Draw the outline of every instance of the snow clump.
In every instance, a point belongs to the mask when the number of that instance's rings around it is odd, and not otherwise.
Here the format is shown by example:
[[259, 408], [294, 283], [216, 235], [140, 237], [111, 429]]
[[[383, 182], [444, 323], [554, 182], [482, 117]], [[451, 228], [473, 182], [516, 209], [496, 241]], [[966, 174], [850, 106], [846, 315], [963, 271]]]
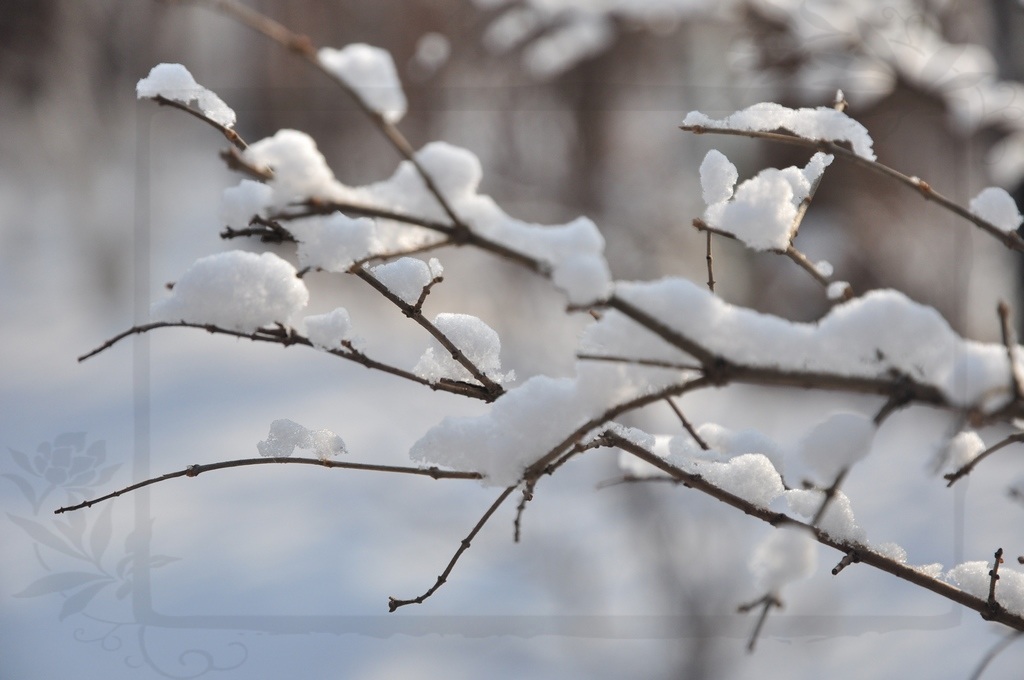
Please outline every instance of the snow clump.
[[287, 324], [290, 318], [306, 306], [309, 296], [308, 291], [292, 265], [275, 254], [269, 253], [257, 254], [241, 251], [231, 251], [203, 257], [193, 263], [173, 286], [170, 297], [152, 304], [151, 317], [157, 321], [208, 324], [244, 333], [253, 333], [259, 328], [277, 323]]
[[205, 116], [225, 127], [231, 128], [236, 120], [236, 114], [218, 95], [197, 83], [187, 68], [180, 64], [162, 63], [153, 67], [147, 77], [138, 81], [136, 88], [137, 98], [155, 98], [159, 96], [188, 105], [195, 100], [199, 109]]

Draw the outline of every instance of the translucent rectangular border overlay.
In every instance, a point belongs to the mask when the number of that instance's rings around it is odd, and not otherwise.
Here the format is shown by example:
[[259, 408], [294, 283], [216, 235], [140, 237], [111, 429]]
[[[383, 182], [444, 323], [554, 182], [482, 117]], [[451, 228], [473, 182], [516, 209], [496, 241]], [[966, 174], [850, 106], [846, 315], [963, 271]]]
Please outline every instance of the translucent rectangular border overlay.
[[[194, 629], [285, 634], [331, 633], [360, 635], [377, 638], [394, 636], [459, 635], [467, 638], [557, 636], [598, 639], [657, 640], [720, 636], [749, 638], [754, 620], [749, 614], [687, 615], [440, 615], [390, 614], [347, 616], [307, 615], [166, 615], [154, 609], [152, 598], [151, 550], [153, 518], [148, 487], [134, 492], [134, 558], [137, 568], [131, 595], [134, 615], [138, 626], [172, 630]], [[864, 633], [906, 630], [941, 630], [960, 625], [964, 609], [952, 603], [949, 612], [917, 615], [787, 615], [784, 611], [772, 614], [765, 624], [762, 636], [788, 638], [859, 635]], [[149, 322], [151, 263], [151, 147], [152, 120], [159, 107], [139, 105], [137, 111], [135, 168], [133, 324]], [[138, 334], [133, 341], [133, 398], [135, 422], [133, 480], [153, 477], [150, 461], [150, 350], [148, 334]], [[955, 502], [951, 541], [956, 562], [962, 561], [964, 526], [965, 484], [953, 490]], [[489, 98], [474, 96], [462, 89], [455, 92], [456, 109], [481, 111], [493, 108]], [[757, 102], [754, 91], [746, 90], [743, 98]], [[230, 90], [219, 93], [231, 102]], [[680, 121], [686, 111], [678, 111]], [[250, 96], [255, 90], [245, 89]]]

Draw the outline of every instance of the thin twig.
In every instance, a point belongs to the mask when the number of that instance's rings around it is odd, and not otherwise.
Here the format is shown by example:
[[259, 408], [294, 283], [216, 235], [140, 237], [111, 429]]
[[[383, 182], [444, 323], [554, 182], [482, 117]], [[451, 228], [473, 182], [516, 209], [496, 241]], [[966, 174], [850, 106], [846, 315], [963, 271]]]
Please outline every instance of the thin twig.
[[1007, 437], [986, 449], [954, 472], [944, 475], [944, 479], [948, 482], [947, 487], [950, 487], [961, 478], [968, 475], [981, 461], [997, 451], [1011, 444], [1015, 443], [1024, 442], [1024, 433], [1016, 433]]
[[608, 355], [600, 355], [588, 353], [577, 353], [576, 358], [579, 360], [618, 363], [627, 363], [642, 366], [646, 366], [676, 370], [695, 371], [701, 371], [701, 366], [697, 364], [685, 364], [660, 360]]
[[754, 651], [756, 644], [771, 608], [782, 608], [782, 602], [771, 594], [767, 594], [754, 602], [741, 605], [736, 609], [740, 613], [746, 613], [760, 606], [761, 610], [747, 646], [748, 654]]
[[848, 566], [852, 564], [857, 563], [860, 561], [859, 557], [856, 551], [851, 551], [843, 556], [837, 566], [833, 568], [831, 572], [833, 576], [837, 575], [841, 572]]
[[1019, 400], [1024, 399], [1024, 392], [1022, 392], [1022, 383], [1016, 358], [1016, 342], [1010, 321], [1010, 310], [1008, 304], [1004, 301], [1000, 300], [997, 306], [997, 311], [999, 315], [1002, 341], [1006, 349], [1010, 370], [1014, 399]]
[[53, 514], [60, 514], [90, 507], [96, 504], [148, 486], [181, 477], [195, 477], [205, 472], [238, 467], [271, 464], [291, 464], [314, 465], [322, 467], [428, 476], [434, 479], [482, 479], [481, 474], [474, 472], [444, 471], [436, 467], [422, 468], [344, 462], [317, 458], [285, 457], [260, 457], [262, 458], [239, 459], [215, 463], [189, 466], [185, 469], [142, 481], [99, 497], [56, 509]]
[[1024, 631], [1024, 617], [1010, 612], [1003, 608], [995, 612], [991, 611], [986, 599], [977, 597], [936, 578], [931, 577], [901, 562], [873, 550], [868, 546], [853, 541], [837, 539], [818, 528], [787, 515], [756, 504], [712, 484], [698, 474], [687, 472], [640, 446], [610, 431], [603, 434], [602, 438], [606, 445], [623, 450], [648, 463], [683, 483], [687, 487], [708, 495], [725, 504], [776, 527], [785, 525], [800, 528], [805, 531], [819, 543], [837, 550], [845, 554], [856, 551], [861, 562], [976, 611], [988, 620], [996, 621], [1014, 629]]
[[416, 598], [405, 600], [389, 597], [389, 611], [394, 613], [398, 608], [411, 604], [420, 604], [435, 593], [445, 582], [463, 553], [470, 547], [471, 542], [490, 518], [500, 506], [517, 487], [511, 486], [505, 489], [491, 505], [465, 538], [461, 542], [459, 547], [433, 586]]
[[698, 434], [696, 430], [682, 412], [681, 410], [671, 397], [667, 397], [665, 400], [676, 415], [685, 429], [702, 450], [710, 450], [710, 448], [703, 438]]
[[984, 671], [991, 662], [1011, 644], [1024, 636], [1024, 632], [1016, 631], [1006, 636], [991, 648], [982, 659], [969, 680], [980, 680]]
[[712, 233], [709, 229], [706, 234], [706, 263], [708, 275], [707, 284], [709, 289], [713, 294], [715, 283], [713, 265], [712, 242]]
[[528, 503], [533, 500], [535, 486], [538, 480], [534, 479], [527, 481], [524, 485], [520, 502], [517, 507], [514, 522], [514, 542], [519, 544], [521, 537], [521, 523], [523, 514]]
[[399, 308], [404, 314], [426, 330], [432, 336], [449, 352], [453, 359], [465, 368], [482, 386], [485, 392], [494, 399], [504, 393], [504, 388], [489, 377], [452, 342], [449, 338], [424, 316], [417, 307], [406, 302], [396, 295], [361, 265], [354, 265], [350, 271], [373, 288]]
[[821, 522], [829, 506], [839, 491], [841, 485], [847, 475], [849, 468], [845, 466], [838, 474], [832, 484], [825, 490], [823, 499], [821, 504], [811, 520], [810, 524], [816, 526]]
[[233, 145], [241, 151], [247, 150], [248, 145], [235, 130], [220, 123], [212, 119], [204, 113], [181, 102], [167, 98], [158, 94], [151, 98], [162, 106], [169, 106], [183, 111], [195, 117], [213, 127], [217, 130]]
[[[176, 327], [201, 329], [213, 334], [218, 334], [281, 345], [286, 347], [296, 345], [315, 347], [309, 339], [290, 328], [284, 330], [264, 328], [248, 333], [228, 329], [209, 324], [182, 322], [154, 322], [147, 324], [137, 325], [112, 337], [99, 346], [78, 358], [80, 363], [104, 351], [124, 339], [133, 335], [146, 333], [155, 329]], [[437, 390], [492, 402], [496, 396], [487, 391], [485, 387], [466, 382], [447, 379], [432, 381], [400, 368], [371, 359], [363, 352], [354, 348], [350, 343], [343, 342], [341, 349], [319, 349], [340, 358], [355, 362], [368, 368], [381, 371]]]
[[1015, 232], [1005, 232], [990, 222], [976, 215], [933, 189], [930, 184], [916, 177], [908, 176], [888, 166], [861, 156], [845, 146], [829, 140], [815, 140], [797, 136], [787, 131], [766, 132], [725, 128], [715, 128], [696, 125], [683, 125], [680, 129], [697, 134], [716, 134], [738, 136], [774, 141], [814, 149], [835, 155], [875, 172], [896, 180], [900, 183], [915, 190], [927, 200], [934, 202], [958, 216], [971, 222], [1001, 242], [1009, 249], [1024, 252], [1024, 240]]
[[993, 568], [989, 571], [990, 581], [988, 597], [987, 603], [992, 611], [997, 611], [1003, 607], [996, 601], [996, 584], [1000, 577], [998, 573], [999, 569], [999, 565], [1003, 563], [1003, 548], [998, 548], [994, 554], [994, 559]]
[[312, 40], [307, 36], [295, 33], [269, 17], [234, 0], [175, 0], [179, 2], [188, 1], [219, 11], [232, 17], [244, 25], [262, 34], [300, 57], [334, 82], [354, 101], [398, 152], [413, 165], [428, 190], [461, 233], [469, 233], [469, 229], [460, 219], [431, 176], [420, 163], [412, 146], [397, 127], [363, 99], [362, 95], [339, 75], [327, 67], [320, 61], [317, 50]]

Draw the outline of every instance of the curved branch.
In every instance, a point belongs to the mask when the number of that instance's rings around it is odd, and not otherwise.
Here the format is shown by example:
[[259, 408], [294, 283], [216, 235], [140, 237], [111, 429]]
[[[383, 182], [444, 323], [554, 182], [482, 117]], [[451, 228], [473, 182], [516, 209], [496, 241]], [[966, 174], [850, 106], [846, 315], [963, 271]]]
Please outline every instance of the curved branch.
[[895, 169], [857, 154], [845, 146], [829, 140], [818, 140], [801, 137], [788, 132], [767, 132], [726, 128], [715, 128], [698, 125], [682, 125], [680, 129], [697, 134], [718, 134], [762, 139], [809, 148], [835, 155], [862, 167], [887, 177], [918, 191], [926, 200], [931, 201], [958, 216], [973, 223], [984, 231], [1004, 244], [1008, 249], [1024, 252], [1024, 240], [1015, 232], [1005, 232], [990, 222], [972, 213], [967, 209], [933, 189], [930, 184], [919, 178], [906, 175]]
[[209, 464], [191, 465], [184, 469], [139, 482], [102, 496], [73, 505], [56, 509], [53, 514], [60, 514], [90, 507], [96, 504], [142, 488], [180, 477], [195, 477], [205, 472], [238, 467], [269, 464], [300, 464], [334, 468], [427, 476], [436, 479], [481, 479], [481, 474], [470, 472], [446, 471], [436, 467], [424, 468], [341, 462], [316, 458], [266, 457], [239, 459]]
[[195, 117], [213, 127], [217, 130], [234, 146], [239, 150], [244, 152], [249, 146], [235, 130], [220, 123], [214, 120], [202, 112], [191, 107], [186, 104], [170, 99], [158, 94], [150, 98], [162, 106], [169, 106], [183, 111]]
[[389, 596], [389, 611], [394, 612], [399, 608], [411, 604], [420, 604], [435, 593], [445, 582], [463, 553], [470, 547], [471, 542], [491, 517], [501, 505], [518, 486], [510, 486], [505, 489], [491, 505], [468, 534], [461, 542], [459, 547], [443, 571], [438, 577], [434, 585], [430, 587], [427, 591], [415, 598], [404, 600]]

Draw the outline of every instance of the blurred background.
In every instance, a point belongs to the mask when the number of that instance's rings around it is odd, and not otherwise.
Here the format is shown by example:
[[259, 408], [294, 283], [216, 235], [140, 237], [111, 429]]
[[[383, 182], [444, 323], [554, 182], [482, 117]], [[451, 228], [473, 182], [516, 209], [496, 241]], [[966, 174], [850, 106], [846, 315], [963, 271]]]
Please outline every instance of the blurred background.
[[[444, 415], [480, 413], [483, 408], [298, 348], [282, 350], [175, 328], [122, 344], [80, 365], [74, 358], [145, 317], [149, 305], [195, 258], [224, 249], [267, 246], [220, 241], [219, 194], [238, 180], [217, 157], [224, 139], [186, 115], [135, 99], [134, 84], [159, 62], [181, 63], [238, 112], [237, 129], [250, 143], [286, 127], [310, 132], [340, 180], [352, 186], [387, 178], [400, 160], [342, 93], [292, 55], [225, 17], [189, 3], [44, 0], [2, 0], [0, 15], [0, 302], [4, 355], [0, 376], [0, 538], [0, 677], [181, 677], [534, 677], [797, 678], [883, 676], [967, 677], [1002, 633], [934, 596], [866, 569], [827, 574], [839, 557], [822, 548], [820, 574], [793, 588], [752, 656], [743, 651], [754, 617], [734, 614], [738, 604], [757, 597], [745, 563], [767, 529], [680, 488], [639, 484], [594, 488], [619, 476], [613, 454], [596, 452], [541, 483], [524, 519], [524, 541], [513, 544], [511, 508], [498, 512], [438, 594], [422, 606], [387, 615], [387, 596], [410, 597], [427, 589], [495, 494], [474, 484], [258, 467], [175, 481], [66, 517], [49, 514], [58, 505], [195, 463], [251, 456], [277, 417], [341, 433], [356, 461], [402, 464], [412, 443]], [[391, 50], [411, 105], [400, 127], [416, 148], [439, 139], [473, 150], [485, 169], [481, 189], [515, 217], [555, 225], [586, 214], [602, 229], [615, 279], [706, 278], [704, 240], [690, 225], [704, 211], [697, 169], [707, 149], [721, 149], [747, 178], [766, 166], [804, 165], [810, 153], [739, 138], [688, 135], [677, 128], [691, 109], [719, 117], [763, 100], [798, 106], [830, 105], [838, 87], [872, 135], [879, 159], [964, 204], [986, 185], [1004, 186], [1020, 199], [1024, 156], [1024, 6], [1011, 0], [907, 2], [475, 0], [302, 1], [249, 3], [323, 47], [364, 42]], [[796, 242], [814, 260], [826, 259], [858, 292], [890, 286], [940, 310], [958, 332], [978, 340], [998, 340], [997, 299], [1019, 309], [1020, 265], [1001, 245], [902, 187], [838, 162], [827, 173]], [[858, 519], [873, 541], [896, 541], [916, 564], [989, 558], [999, 544], [1019, 555], [1021, 506], [1006, 494], [1005, 482], [1019, 475], [1010, 457], [998, 458], [955, 493], [929, 470], [952, 419], [948, 414], [911, 409], [886, 422], [873, 455], [847, 481]], [[565, 313], [561, 296], [511, 266], [472, 252], [442, 252], [447, 282], [431, 294], [430, 309], [477, 314], [503, 336], [503, 365], [524, 380], [533, 374], [572, 375], [575, 338], [588, 319]], [[802, 321], [818, 319], [830, 306], [821, 288], [790, 262], [716, 241], [716, 291], [728, 301]], [[788, 447], [808, 425], [835, 408], [876, 409], [872, 399], [734, 388], [681, 401], [691, 420], [762, 431]], [[348, 280], [310, 276], [312, 314], [345, 305], [376, 356], [411, 367], [427, 342], [399, 313]], [[674, 415], [653, 410], [629, 421], [652, 431], [676, 432]], [[1010, 677], [1023, 652], [1014, 646], [990, 668], [991, 677]]]

